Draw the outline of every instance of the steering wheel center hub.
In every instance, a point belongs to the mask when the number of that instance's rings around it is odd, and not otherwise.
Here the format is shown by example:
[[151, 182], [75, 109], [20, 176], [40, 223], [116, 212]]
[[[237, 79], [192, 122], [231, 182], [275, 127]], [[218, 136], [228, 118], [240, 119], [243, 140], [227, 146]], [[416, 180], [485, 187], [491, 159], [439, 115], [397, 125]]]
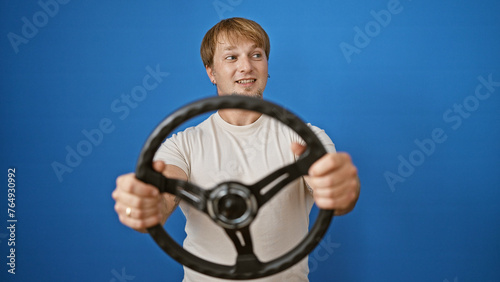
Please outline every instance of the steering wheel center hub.
[[225, 217], [231, 220], [235, 220], [242, 217], [245, 213], [247, 209], [247, 205], [245, 199], [239, 195], [235, 194], [229, 194], [219, 199], [218, 204], [218, 209], [221, 214]]
[[210, 216], [217, 224], [225, 228], [234, 229], [238, 229], [249, 225], [255, 217], [258, 211], [256, 198], [247, 187], [235, 182], [227, 182], [221, 184], [210, 193], [207, 203], [207, 209]]

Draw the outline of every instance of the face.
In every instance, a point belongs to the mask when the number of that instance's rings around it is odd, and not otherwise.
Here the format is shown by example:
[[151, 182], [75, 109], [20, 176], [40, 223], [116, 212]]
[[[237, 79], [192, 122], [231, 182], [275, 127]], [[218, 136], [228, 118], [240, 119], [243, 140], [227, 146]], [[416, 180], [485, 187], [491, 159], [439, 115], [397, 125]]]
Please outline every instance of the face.
[[265, 51], [261, 48], [257, 47], [255, 43], [249, 40], [241, 38], [235, 41], [231, 44], [226, 38], [219, 38], [214, 55], [213, 66], [205, 68], [211, 81], [217, 85], [217, 90], [219, 95], [228, 95], [237, 94], [241, 95], [262, 97], [263, 92], [267, 83], [268, 69], [268, 65]]

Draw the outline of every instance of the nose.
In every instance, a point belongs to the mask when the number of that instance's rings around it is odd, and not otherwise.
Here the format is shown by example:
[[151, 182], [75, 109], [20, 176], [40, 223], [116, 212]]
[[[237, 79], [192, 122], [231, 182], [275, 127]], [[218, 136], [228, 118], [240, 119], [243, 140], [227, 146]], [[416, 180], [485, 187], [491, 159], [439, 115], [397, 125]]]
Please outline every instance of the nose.
[[243, 72], [242, 73], [246, 72], [250, 72], [253, 68], [252, 62], [251, 62], [250, 58], [246, 57], [243, 57], [239, 59], [239, 63], [238, 68], [239, 72]]

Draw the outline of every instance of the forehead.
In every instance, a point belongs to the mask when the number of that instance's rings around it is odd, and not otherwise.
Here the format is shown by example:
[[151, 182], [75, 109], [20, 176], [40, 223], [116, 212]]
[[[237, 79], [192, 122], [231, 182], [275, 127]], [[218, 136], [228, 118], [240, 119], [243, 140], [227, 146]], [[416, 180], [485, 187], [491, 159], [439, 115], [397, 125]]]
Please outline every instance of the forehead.
[[231, 50], [243, 47], [249, 47], [253, 49], [258, 48], [262, 48], [258, 43], [251, 39], [242, 35], [236, 34], [229, 34], [225, 33], [227, 34], [221, 34], [217, 37], [216, 44], [216, 52], [226, 51], [227, 50]]

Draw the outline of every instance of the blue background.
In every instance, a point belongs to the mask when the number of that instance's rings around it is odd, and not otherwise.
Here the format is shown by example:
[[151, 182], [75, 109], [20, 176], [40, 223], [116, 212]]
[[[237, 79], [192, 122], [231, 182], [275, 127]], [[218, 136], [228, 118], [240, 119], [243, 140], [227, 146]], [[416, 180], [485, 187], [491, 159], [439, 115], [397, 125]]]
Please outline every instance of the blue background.
[[[200, 98], [214, 95], [215, 90], [207, 77], [199, 55], [199, 46], [204, 33], [222, 18], [241, 16], [255, 20], [265, 28], [271, 39], [270, 78], [264, 97], [292, 110], [305, 120], [325, 129], [335, 142], [338, 150], [349, 152], [359, 170], [362, 192], [356, 209], [348, 215], [335, 218], [322, 246], [310, 255], [310, 281], [500, 281], [500, 86], [500, 1], [365, 1], [256, 1], [240, 0], [200, 1], [61, 1], [45, 11], [37, 1], [2, 1], [0, 5], [1, 124], [1, 167], [3, 183], [0, 188], [0, 281], [180, 281], [183, 268], [162, 252], [148, 235], [136, 233], [119, 223], [110, 197], [117, 176], [134, 170], [137, 157], [145, 139], [158, 122], [175, 109]], [[16, 275], [8, 274], [7, 168], [16, 168]], [[132, 108], [119, 100], [144, 82], [148, 67], [166, 73]], [[103, 120], [110, 122], [108, 130], [89, 148], [83, 131], [93, 132]], [[182, 237], [182, 216], [177, 212], [170, 222], [169, 233]], [[68, 165], [66, 149], [77, 150], [78, 145], [85, 155]], [[71, 169], [58, 177], [53, 168], [55, 161]], [[375, 19], [381, 10], [392, 10], [391, 17]], [[488, 88], [481, 83], [480, 78], [498, 83]], [[435, 130], [442, 134], [429, 145]], [[349, 45], [352, 54], [345, 53], [340, 47]], [[428, 144], [426, 150], [419, 148], [418, 141]], [[483, 96], [479, 100], [475, 95], [477, 86]]]

